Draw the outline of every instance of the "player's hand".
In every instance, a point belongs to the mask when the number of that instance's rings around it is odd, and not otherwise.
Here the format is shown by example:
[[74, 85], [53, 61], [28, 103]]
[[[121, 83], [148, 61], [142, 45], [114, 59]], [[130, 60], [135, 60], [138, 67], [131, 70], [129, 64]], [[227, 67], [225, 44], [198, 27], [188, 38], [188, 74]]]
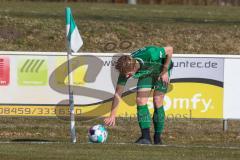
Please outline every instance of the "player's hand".
[[110, 126], [115, 126], [115, 116], [111, 116], [104, 119], [104, 121], [105, 125]]
[[167, 86], [169, 82], [169, 79], [168, 72], [166, 72], [164, 73], [159, 76], [159, 80], [163, 80], [162, 81], [165, 86]]

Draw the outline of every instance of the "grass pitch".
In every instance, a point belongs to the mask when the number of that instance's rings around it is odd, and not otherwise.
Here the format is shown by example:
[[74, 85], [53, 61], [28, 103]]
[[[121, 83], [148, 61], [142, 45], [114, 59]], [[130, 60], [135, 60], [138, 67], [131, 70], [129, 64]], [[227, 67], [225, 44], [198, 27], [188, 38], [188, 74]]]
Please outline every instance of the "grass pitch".
[[103, 144], [89, 144], [88, 141], [87, 134], [89, 127], [95, 124], [103, 123], [103, 119], [97, 119], [88, 121], [80, 120], [76, 121], [77, 139], [77, 144], [70, 144], [69, 125], [69, 121], [55, 118], [0, 118], [1, 129], [0, 136], [0, 155], [1, 159], [21, 160], [32, 159], [42, 159], [47, 160], [58, 159], [69, 159], [73, 160], [78, 159], [147, 159], [184, 159], [209, 159], [213, 160], [226, 159], [240, 159], [240, 130], [239, 128], [240, 122], [236, 121], [229, 121], [229, 129], [226, 133], [222, 131], [222, 120], [202, 120], [180, 119], [167, 119], [165, 130], [163, 134], [164, 145], [162, 146], [147, 145], [147, 146], [132, 144], [139, 136], [139, 129], [136, 119], [118, 118], [117, 121], [117, 126], [108, 128], [109, 136], [107, 143]]
[[[66, 6], [71, 6], [74, 17], [83, 38], [84, 44], [81, 51], [86, 52], [130, 52], [146, 45], [160, 45], [158, 46], [172, 45], [176, 53], [227, 54], [240, 54], [240, 11], [239, 7], [193, 6], [175, 6], [153, 5], [127, 5], [105, 4], [83, 3], [58, 3], [40, 2], [36, 3], [30, 2], [8, 2], [2, 1], [0, 7], [0, 46], [1, 50], [35, 51], [66, 51], [65, 44], [65, 19], [64, 10]], [[121, 47], [121, 41], [130, 41], [131, 45]], [[109, 43], [115, 43], [117, 47], [111, 48], [105, 46]]]
[[240, 150], [235, 148], [227, 149], [229, 148], [216, 148], [194, 147], [158, 146], [143, 146], [128, 144], [77, 144], [73, 145], [69, 144], [0, 144], [0, 153], [1, 159], [22, 160], [42, 159], [61, 160], [69, 159], [74, 160], [80, 159], [99, 160], [99, 159], [110, 160], [114, 159], [119, 160], [125, 159], [132, 160], [136, 159], [141, 160], [151, 159], [154, 160], [181, 160], [183, 159], [188, 160], [193, 159], [200, 160], [204, 159], [213, 160], [235, 160], [239, 159], [240, 155]]

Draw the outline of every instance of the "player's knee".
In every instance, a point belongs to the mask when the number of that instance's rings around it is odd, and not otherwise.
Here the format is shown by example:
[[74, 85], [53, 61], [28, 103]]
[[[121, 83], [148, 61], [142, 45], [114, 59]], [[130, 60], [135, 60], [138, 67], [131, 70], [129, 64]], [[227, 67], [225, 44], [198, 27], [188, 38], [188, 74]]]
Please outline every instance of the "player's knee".
[[163, 105], [164, 95], [159, 95], [161, 96], [155, 96], [153, 97], [153, 101], [156, 107], [161, 107]]
[[137, 97], [136, 100], [137, 105], [143, 105], [147, 104], [148, 98], [142, 97]]

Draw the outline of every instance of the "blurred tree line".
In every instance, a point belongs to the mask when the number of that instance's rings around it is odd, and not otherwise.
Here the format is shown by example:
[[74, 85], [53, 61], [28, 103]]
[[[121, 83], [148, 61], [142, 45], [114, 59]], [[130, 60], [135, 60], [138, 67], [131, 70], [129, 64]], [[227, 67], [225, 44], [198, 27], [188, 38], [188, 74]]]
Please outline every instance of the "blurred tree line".
[[[134, 1], [139, 4], [153, 4], [178, 5], [211, 5], [228, 6], [240, 6], [240, 0], [14, 0], [17, 1], [36, 1], [61, 2], [95, 2], [112, 3], [129, 3], [130, 1]], [[15, 1], [13, 0], [7, 0], [10, 1]]]

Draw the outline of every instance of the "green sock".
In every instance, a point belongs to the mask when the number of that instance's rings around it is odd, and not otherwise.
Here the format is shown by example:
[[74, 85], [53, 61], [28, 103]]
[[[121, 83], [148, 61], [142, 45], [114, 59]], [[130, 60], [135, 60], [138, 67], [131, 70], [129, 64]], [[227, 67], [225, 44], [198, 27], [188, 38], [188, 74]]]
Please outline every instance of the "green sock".
[[138, 122], [141, 129], [143, 129], [150, 128], [151, 124], [151, 119], [150, 112], [149, 112], [147, 104], [142, 106], [137, 106], [137, 112]]
[[163, 106], [159, 108], [154, 107], [156, 108], [154, 108], [153, 121], [155, 132], [155, 134], [159, 134], [159, 136], [162, 132], [164, 128], [165, 116], [165, 112]]

